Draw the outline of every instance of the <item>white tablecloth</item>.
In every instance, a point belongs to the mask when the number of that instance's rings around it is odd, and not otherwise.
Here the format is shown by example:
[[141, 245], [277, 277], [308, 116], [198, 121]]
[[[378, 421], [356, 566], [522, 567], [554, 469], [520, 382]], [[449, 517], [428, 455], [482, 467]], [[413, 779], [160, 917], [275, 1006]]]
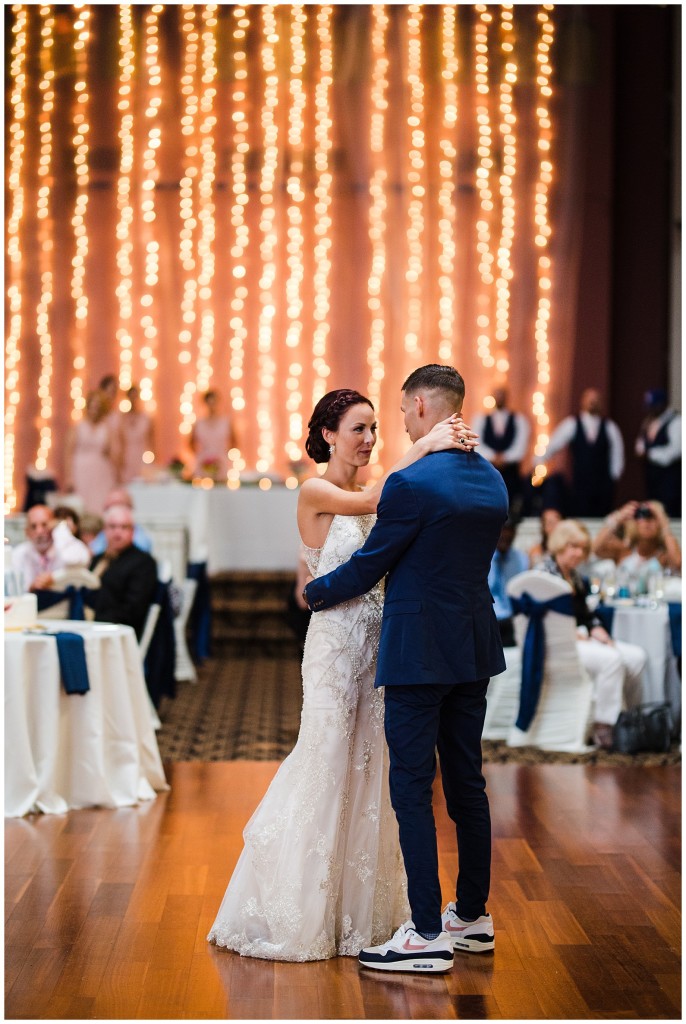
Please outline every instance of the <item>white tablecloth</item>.
[[206, 489], [176, 482], [158, 484], [135, 483], [130, 486], [136, 516], [147, 519], [182, 519], [187, 523], [189, 535], [189, 560], [193, 562], [207, 562], [209, 574], [235, 570], [296, 570], [300, 542], [296, 518], [298, 492], [276, 484], [264, 492], [255, 486], [243, 486], [235, 491], [221, 485]]
[[56, 638], [49, 634], [5, 632], [5, 816], [18, 817], [36, 809], [50, 814], [90, 806], [114, 807], [129, 806], [155, 797], [155, 792], [168, 789], [159, 753], [135, 633], [129, 626], [52, 620], [49, 631], [79, 632], [84, 636], [90, 691], [83, 695], [67, 695], [61, 686]]
[[664, 603], [655, 607], [625, 606], [619, 605], [615, 606], [612, 628], [612, 638], [636, 644], [645, 650], [647, 658], [644, 680], [643, 698], [645, 702], [670, 700], [674, 704], [678, 697], [678, 708], [680, 714], [680, 680], [672, 647], [668, 608]]

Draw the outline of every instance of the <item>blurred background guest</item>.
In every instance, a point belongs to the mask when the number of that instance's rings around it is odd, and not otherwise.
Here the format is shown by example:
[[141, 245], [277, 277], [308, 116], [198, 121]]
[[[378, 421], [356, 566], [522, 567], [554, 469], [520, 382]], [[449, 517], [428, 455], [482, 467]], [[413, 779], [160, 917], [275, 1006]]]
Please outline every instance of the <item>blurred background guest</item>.
[[154, 600], [157, 588], [157, 565], [152, 556], [133, 545], [134, 522], [131, 510], [127, 505], [112, 505], [104, 515], [106, 543], [106, 550], [93, 558], [90, 568], [101, 580], [100, 589], [93, 592], [93, 605], [95, 621], [131, 625], [140, 639], [149, 609]]
[[85, 513], [79, 517], [79, 537], [89, 548], [93, 555], [92, 545], [98, 535], [102, 532], [104, 537], [104, 522], [101, 516], [93, 513]]
[[[115, 506], [124, 506], [128, 508], [133, 516], [134, 508], [133, 500], [127, 488], [120, 487], [112, 490], [104, 501], [104, 512]], [[144, 528], [134, 521], [133, 536], [132, 542], [137, 548], [148, 553], [152, 553], [152, 540]], [[89, 546], [93, 555], [103, 554], [107, 545], [107, 539], [103, 520], [103, 524], [97, 535], [92, 538]]]
[[642, 502], [630, 501], [609, 516], [593, 541], [593, 553], [599, 559], [610, 559], [627, 571], [629, 575], [638, 578], [652, 571], [666, 570], [676, 574], [681, 574], [682, 556], [679, 542], [671, 531], [670, 523], [663, 505], [657, 501]]
[[546, 462], [563, 449], [568, 449], [571, 461], [571, 477], [567, 502], [568, 515], [579, 517], [601, 517], [607, 515], [613, 507], [616, 484], [623, 472], [625, 463], [623, 438], [616, 423], [603, 415], [601, 392], [595, 388], [586, 388], [581, 395], [579, 414], [564, 418], [553, 431], [545, 455], [537, 457], [536, 463]]
[[145, 452], [154, 452], [154, 439], [152, 419], [143, 409], [138, 388], [133, 386], [125, 393], [130, 405], [128, 411], [119, 413], [119, 424], [121, 463], [120, 481], [125, 484], [140, 477], [145, 465], [143, 458]]
[[593, 681], [595, 704], [593, 734], [594, 744], [605, 749], [611, 749], [613, 742], [613, 727], [622, 709], [641, 703], [642, 693], [641, 676], [647, 660], [646, 652], [636, 645], [613, 640], [587, 602], [590, 588], [577, 569], [588, 558], [591, 548], [590, 534], [584, 525], [574, 520], [563, 520], [553, 529], [548, 542], [549, 553], [537, 568], [562, 578], [572, 587], [574, 608], [577, 625], [577, 649], [581, 663]]
[[635, 452], [644, 461], [645, 485], [646, 498], [661, 502], [669, 516], [678, 518], [681, 514], [681, 472], [682, 450], [682, 426], [680, 414], [668, 406], [667, 395], [664, 390], [654, 389], [647, 392], [644, 400], [646, 415], [635, 444]]
[[558, 523], [562, 521], [562, 514], [557, 507], [549, 507], [542, 510], [540, 516], [541, 538], [539, 542], [531, 547], [529, 551], [529, 561], [531, 568], [535, 567], [548, 554], [548, 539], [552, 531]]
[[204, 416], [198, 417], [191, 432], [190, 445], [195, 457], [193, 476], [210, 477], [218, 481], [225, 481], [229, 466], [228, 451], [235, 446], [235, 438], [230, 417], [219, 413], [221, 399], [217, 390], [209, 390], [202, 396], [206, 412]]
[[529, 568], [529, 559], [525, 552], [516, 549], [512, 546], [516, 535], [516, 520], [508, 518], [503, 525], [488, 575], [488, 584], [494, 600], [494, 609], [500, 631], [503, 646], [508, 647], [515, 646], [512, 616], [512, 605], [506, 591], [506, 585], [513, 577]]
[[480, 437], [479, 452], [499, 470], [507, 487], [511, 512], [515, 517], [520, 514], [524, 500], [521, 470], [521, 463], [527, 451], [531, 432], [530, 423], [524, 415], [511, 411], [508, 406], [508, 391], [501, 387], [493, 390], [495, 408], [489, 414], [478, 414], [474, 416], [473, 429]]
[[117, 376], [113, 374], [107, 374], [99, 380], [98, 388], [103, 398], [104, 403], [106, 407], [106, 415], [111, 416], [116, 420], [119, 412], [118, 402], [120, 390]]
[[54, 572], [60, 569], [79, 566], [87, 567], [92, 557], [87, 546], [73, 534], [65, 518], [57, 522], [52, 511], [47, 505], [35, 505], [27, 513], [25, 526], [26, 540], [12, 550], [12, 569], [22, 576], [24, 589], [33, 591], [52, 587]]
[[82, 499], [84, 511], [99, 513], [103, 511], [106, 497], [118, 481], [117, 465], [119, 461], [118, 438], [108, 415], [106, 402], [101, 391], [93, 390], [87, 397], [84, 417], [72, 427], [68, 436], [65, 455], [66, 475], [66, 491], [75, 493]]

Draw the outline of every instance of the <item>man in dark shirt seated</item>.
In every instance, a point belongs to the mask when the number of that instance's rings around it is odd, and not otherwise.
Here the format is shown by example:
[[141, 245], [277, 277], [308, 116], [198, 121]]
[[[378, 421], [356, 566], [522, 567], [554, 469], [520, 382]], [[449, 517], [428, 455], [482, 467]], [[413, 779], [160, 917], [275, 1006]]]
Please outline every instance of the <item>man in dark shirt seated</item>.
[[131, 509], [123, 505], [114, 505], [107, 510], [104, 517], [104, 526], [107, 545], [105, 552], [92, 560], [90, 568], [101, 580], [101, 588], [94, 592], [95, 621], [131, 625], [140, 639], [150, 607], [154, 600], [157, 586], [157, 565], [152, 556], [133, 545], [134, 524]]

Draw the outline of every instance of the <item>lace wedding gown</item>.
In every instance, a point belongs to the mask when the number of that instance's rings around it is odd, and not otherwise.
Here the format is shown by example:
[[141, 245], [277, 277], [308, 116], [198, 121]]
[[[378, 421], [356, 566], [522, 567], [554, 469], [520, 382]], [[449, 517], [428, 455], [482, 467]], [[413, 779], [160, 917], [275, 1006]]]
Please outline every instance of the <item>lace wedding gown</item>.
[[[388, 794], [388, 758], [383, 729], [383, 691], [373, 687], [384, 592], [381, 583], [368, 594], [312, 616], [303, 655], [303, 701], [300, 730], [296, 746], [281, 765], [266, 794], [243, 832], [245, 845], [207, 939], [243, 955], [276, 960], [303, 961], [358, 954], [362, 947], [384, 941], [410, 916], [396, 821]], [[364, 542], [376, 518], [335, 516], [322, 549], [304, 549], [312, 576], [322, 575], [346, 561]]]

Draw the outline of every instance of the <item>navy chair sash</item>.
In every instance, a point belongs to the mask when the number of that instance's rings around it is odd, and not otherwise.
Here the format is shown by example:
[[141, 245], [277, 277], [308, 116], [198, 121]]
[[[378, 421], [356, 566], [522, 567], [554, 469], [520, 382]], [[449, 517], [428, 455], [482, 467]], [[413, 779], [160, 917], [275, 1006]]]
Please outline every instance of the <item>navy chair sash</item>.
[[74, 620], [85, 620], [83, 596], [81, 592], [82, 588], [77, 588], [71, 585], [61, 591], [48, 590], [46, 591], [37, 591], [37, 603], [38, 611], [41, 612], [46, 610], [65, 600], [69, 602], [68, 618]]
[[519, 709], [516, 725], [522, 732], [528, 729], [535, 715], [542, 684], [545, 653], [545, 635], [543, 619], [551, 611], [574, 617], [572, 594], [564, 594], [546, 601], [537, 601], [528, 592], [524, 592], [520, 598], [511, 597], [513, 615], [524, 614], [529, 620], [522, 655], [522, 672]]
[[211, 628], [212, 630], [210, 588], [206, 562], [188, 562], [186, 576], [197, 581], [197, 587], [188, 621], [189, 631], [189, 646], [196, 661], [203, 661], [211, 655]]
[[670, 629], [673, 653], [677, 658], [681, 658], [682, 648], [682, 606], [681, 602], [669, 602], [668, 605]]
[[98, 591], [83, 587], [76, 587], [70, 584], [63, 591], [41, 590], [36, 592], [38, 613], [44, 611], [65, 600], [69, 601], [68, 619], [81, 621], [85, 620], [85, 607], [93, 608]]
[[86, 659], [84, 638], [80, 634], [68, 632], [55, 633], [60, 672], [63, 688], [68, 695], [85, 694], [90, 690]]

